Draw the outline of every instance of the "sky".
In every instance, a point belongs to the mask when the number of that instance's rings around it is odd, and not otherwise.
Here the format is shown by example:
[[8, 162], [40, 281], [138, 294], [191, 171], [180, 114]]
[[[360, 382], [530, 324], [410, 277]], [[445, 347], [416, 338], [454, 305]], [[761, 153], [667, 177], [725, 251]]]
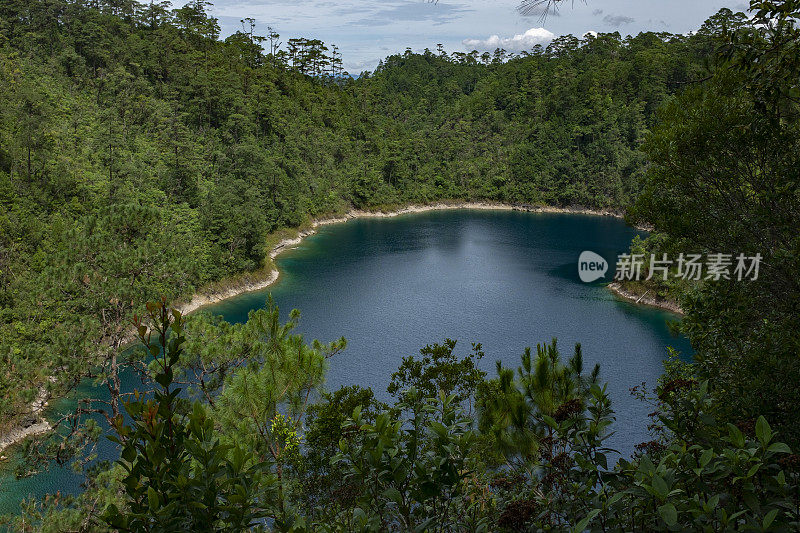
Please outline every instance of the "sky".
[[345, 69], [352, 74], [374, 69], [382, 58], [409, 48], [416, 52], [442, 44], [448, 52], [491, 51], [498, 47], [514, 52], [529, 49], [536, 44], [546, 45], [553, 37], [568, 34], [580, 36], [590, 31], [603, 32], [619, 31], [623, 36], [644, 31], [665, 31], [673, 33], [685, 33], [695, 30], [709, 17], [725, 6], [738, 12], [746, 9], [746, 0], [574, 0], [564, 0], [558, 12], [549, 12], [544, 20], [539, 12], [525, 17], [516, 10], [520, 0], [440, 0], [436, 3], [424, 0], [217, 0], [209, 11], [219, 19], [223, 37], [241, 29], [240, 19], [251, 17], [256, 20], [255, 34], [266, 35], [268, 25], [281, 35], [281, 41], [295, 37], [316, 38], [338, 46], [342, 54]]

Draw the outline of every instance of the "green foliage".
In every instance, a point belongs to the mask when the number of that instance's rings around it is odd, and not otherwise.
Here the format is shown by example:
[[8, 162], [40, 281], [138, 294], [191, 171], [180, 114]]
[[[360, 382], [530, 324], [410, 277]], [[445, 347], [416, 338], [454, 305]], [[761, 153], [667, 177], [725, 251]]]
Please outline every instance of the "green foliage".
[[796, 457], [787, 445], [775, 440], [775, 434], [763, 416], [744, 431], [732, 424], [722, 424], [711, 415], [714, 409], [707, 382], [693, 383], [679, 380], [667, 382], [658, 392], [666, 407], [660, 419], [673, 433], [674, 437], [668, 446], [649, 445], [647, 453], [632, 462], [621, 461], [617, 468], [624, 491], [617, 501], [616, 515], [623, 528], [641, 528], [651, 530], [719, 530], [731, 531], [794, 530], [799, 526]]
[[[415, 410], [409, 420], [398, 420], [388, 412], [380, 413], [372, 424], [365, 422], [358, 407], [345, 425], [359, 432], [361, 438], [354, 443], [342, 438], [340, 452], [334, 459], [346, 466], [348, 478], [352, 478], [364, 491], [351, 516], [341, 516], [330, 529], [380, 531], [393, 527], [406, 531], [425, 531], [433, 529], [440, 531], [486, 531], [487, 519], [480, 516], [480, 502], [472, 497], [469, 454], [476, 437], [454, 396], [441, 394], [437, 402], [430, 399], [422, 411]], [[412, 408], [419, 399], [419, 392], [412, 388], [405, 394], [410, 403], [401, 402], [397, 405], [401, 411]]]
[[[671, 361], [652, 399], [643, 391], [642, 397], [655, 404], [659, 440], [640, 444], [634, 457], [610, 464], [614, 452], [603, 444], [612, 433], [614, 418], [605, 389], [597, 381], [597, 372], [583, 375], [580, 348], [568, 362], [562, 363], [555, 343], [538, 346], [535, 360], [527, 350], [516, 373], [501, 367], [499, 378], [479, 384], [479, 421], [467, 415], [455, 394], [426, 399], [412, 386], [391, 409], [378, 403], [370, 391], [354, 387], [323, 395], [323, 402], [308, 408], [304, 424], [280, 412], [252, 417], [248, 423], [263, 422], [262, 426], [231, 426], [216, 418], [220, 408], [209, 409], [180, 395], [172, 383], [184, 344], [182, 318], [160, 306], [150, 307], [158, 342], [143, 339], [154, 359], [152, 377], [156, 383], [151, 399], [141, 394], [125, 405], [132, 422], [120, 418], [115, 427], [123, 454], [110, 480], [97, 475], [93, 482], [116, 488], [115, 497], [94, 487], [77, 501], [51, 502], [27, 509], [25, 517], [40, 522], [43, 530], [62, 531], [60, 525], [93, 523], [100, 511], [110, 527], [126, 530], [257, 530], [266, 516], [277, 530], [312, 531], [540, 531], [710, 531], [795, 530], [800, 524], [800, 457], [780, 440], [764, 416], [735, 425], [719, 421], [708, 384], [692, 379], [692, 369]], [[506, 458], [490, 466], [482, 456], [481, 439], [489, 437], [505, 443]], [[446, 359], [430, 364], [434, 374], [450, 367]], [[283, 327], [269, 328], [287, 343]], [[248, 404], [259, 410], [256, 397], [249, 398]], [[237, 442], [247, 442], [247, 454]], [[229, 394], [224, 387], [215, 395]]]
[[331, 357], [346, 346], [344, 338], [326, 345], [315, 340], [310, 346], [305, 343], [302, 335], [293, 334], [301, 314], [296, 310], [291, 311], [287, 323], [281, 323], [279, 311], [270, 294], [266, 308], [249, 312], [247, 323], [232, 326], [205, 315], [190, 320], [192, 337], [189, 344], [195, 351], [182, 357], [186, 369], [183, 375], [195, 377], [199, 383], [197, 387], [212, 405], [212, 415], [226, 442], [245, 446], [251, 456], [269, 464], [277, 479], [278, 519], [288, 525], [293, 518], [286, 506], [290, 491], [287, 470], [296, 469], [300, 456], [300, 430], [308, 405], [323, 383], [327, 357]]
[[[664, 426], [664, 440], [641, 444], [634, 459], [621, 459], [615, 467], [609, 464], [610, 450], [603, 445], [612, 428], [613, 416], [607, 394], [596, 384], [592, 384], [584, 397], [586, 410], [577, 410], [569, 416], [542, 416], [547, 430], [542, 453], [521, 460], [514, 458], [513, 469], [497, 469], [492, 484], [497, 500], [497, 513], [491, 515], [498, 529], [504, 531], [635, 531], [789, 531], [798, 528], [799, 481], [798, 458], [786, 444], [778, 441], [765, 418], [760, 417], [743, 430], [732, 424], [721, 423], [712, 414], [715, 408], [706, 383], [676, 377], [664, 381], [657, 390], [659, 422]], [[518, 374], [528, 375], [525, 359]]]
[[[292, 38], [282, 50], [274, 30], [262, 38], [252, 24], [221, 42], [218, 24], [201, 0], [173, 10], [163, 3], [46, 0], [7, 0], [0, 8], [0, 331], [0, 392], [7, 401], [0, 406], [0, 421], [20, 416], [43, 386], [56, 398], [68, 393], [90, 370], [113, 389], [121, 366], [116, 353], [134, 309], [153, 299], [181, 297], [212, 281], [264, 266], [268, 233], [355, 206], [367, 208], [444, 199], [494, 200], [528, 204], [574, 204], [622, 209], [636, 193], [645, 162], [637, 148], [659, 107], [681, 83], [693, 77], [708, 37], [645, 34], [624, 39], [614, 33], [578, 40], [570, 36], [514, 59], [502, 54], [479, 61], [476, 54], [408, 53], [388, 57], [374, 73], [354, 79], [342, 75], [340, 54], [316, 39]], [[119, 415], [119, 400], [108, 416]]]
[[337, 517], [351, 516], [358, 503], [358, 499], [364, 489], [352, 478], [346, 479], [344, 466], [332, 460], [339, 451], [339, 444], [342, 438], [352, 443], [361, 437], [360, 432], [352, 431], [352, 426], [346, 424], [347, 419], [356, 409], [360, 410], [362, 421], [373, 424], [378, 413], [387, 410], [388, 406], [375, 400], [373, 391], [356, 386], [342, 387], [331, 393], [322, 393], [320, 401], [308, 407], [304, 436], [304, 457], [296, 463], [298, 489], [292, 495], [309, 523], [324, 524], [333, 522]]
[[580, 344], [576, 344], [574, 354], [566, 364], [562, 363], [556, 340], [549, 344], [538, 344], [535, 359], [528, 347], [522, 356], [522, 366], [517, 369], [517, 377], [512, 369], [502, 367], [501, 362], [497, 363], [497, 378], [482, 384], [477, 399], [481, 430], [494, 436], [497, 447], [507, 458], [510, 463], [519, 462], [520, 468], [526, 468], [532, 460], [541, 457], [551, 458], [558, 453], [552, 441], [555, 424], [578, 417], [587, 407], [587, 400], [593, 395], [592, 388], [598, 381], [599, 367], [595, 367], [590, 375], [583, 374], [583, 358]]
[[180, 398], [180, 388], [173, 388], [174, 368], [180, 360], [183, 341], [183, 319], [177, 311], [170, 312], [163, 304], [148, 304], [149, 317], [159, 340], [153, 343], [145, 325], [137, 325], [140, 339], [154, 359], [156, 388], [149, 399], [137, 393], [134, 400], [126, 403], [125, 409], [132, 421], [128, 426], [121, 415], [115, 422], [113, 440], [121, 445], [121, 458], [118, 462], [125, 471], [122, 479], [125, 495], [122, 509], [113, 504], [106, 509], [103, 518], [113, 528], [126, 531], [240, 531], [255, 525], [268, 512], [264, 509], [269, 503], [267, 490], [272, 485], [265, 465], [239, 446], [222, 443], [206, 410], [199, 402], [189, 402]]
[[443, 344], [428, 345], [420, 350], [421, 359], [417, 360], [414, 356], [405, 357], [397, 371], [392, 374], [392, 379], [386, 391], [396, 397], [401, 397], [408, 390], [413, 388], [424, 398], [436, 398], [441, 392], [446, 396], [453, 395], [457, 403], [469, 403], [470, 409], [478, 386], [484, 379], [487, 374], [476, 366], [484, 355], [481, 344], [473, 344], [471, 352], [460, 361], [453, 352], [457, 342], [447, 338]]
[[800, 36], [796, 23], [797, 2], [754, 2], [755, 19], [749, 22], [728, 12], [719, 14], [714, 26], [725, 28], [715, 41], [720, 49], [711, 78], [689, 89], [664, 107], [660, 122], [643, 147], [652, 163], [644, 181], [644, 189], [632, 212], [637, 220], [652, 223], [667, 247], [687, 253], [730, 253], [735, 267], [737, 254], [762, 257], [757, 279], [741, 281], [735, 279], [706, 280], [686, 290], [682, 305], [687, 314], [680, 329], [693, 341], [701, 379], [708, 380], [722, 417], [731, 421], [766, 416], [792, 445], [800, 442], [800, 429], [796, 422], [795, 407], [800, 399], [795, 383], [800, 379], [798, 332], [800, 326], [798, 272], [800, 268], [800, 195], [798, 189], [800, 126], [796, 94], [798, 71], [796, 52]]

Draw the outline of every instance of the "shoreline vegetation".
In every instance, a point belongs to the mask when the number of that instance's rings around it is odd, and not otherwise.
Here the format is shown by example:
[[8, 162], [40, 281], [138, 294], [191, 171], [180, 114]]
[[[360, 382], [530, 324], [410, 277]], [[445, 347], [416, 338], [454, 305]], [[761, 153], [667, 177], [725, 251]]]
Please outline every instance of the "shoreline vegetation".
[[[213, 283], [195, 292], [188, 301], [179, 300], [173, 304], [182, 314], [186, 315], [213, 304], [247, 293], [265, 289], [275, 283], [281, 275], [273, 260], [280, 254], [299, 245], [303, 239], [316, 233], [320, 227], [363, 218], [390, 218], [403, 215], [433, 211], [459, 209], [517, 211], [536, 213], [579, 214], [623, 218], [622, 212], [610, 209], [595, 209], [578, 206], [560, 207], [553, 206], [476, 201], [471, 202], [461, 201], [442, 201], [429, 204], [413, 204], [393, 209], [382, 209], [374, 210], [352, 209], [341, 215], [332, 215], [312, 220], [308, 225], [295, 228], [285, 228], [271, 235], [272, 243], [266, 264], [256, 271], [245, 273]], [[4, 451], [30, 437], [38, 436], [50, 430], [52, 426], [45, 416], [45, 411], [48, 405], [46, 388], [43, 387], [26, 415], [22, 417], [22, 422], [0, 433], [0, 461], [6, 460]], [[683, 314], [677, 304], [652, 298], [641, 298], [624, 290], [617, 283], [612, 283], [607, 287], [615, 294], [634, 303], [658, 307], [675, 313]]]
[[268, 263], [258, 270], [214, 283], [196, 292], [188, 302], [177, 302], [176, 307], [185, 315], [207, 306], [247, 293], [265, 289], [276, 282], [280, 274], [273, 261], [280, 254], [299, 245], [303, 239], [316, 233], [319, 227], [346, 222], [353, 219], [370, 218], [390, 218], [403, 215], [433, 211], [457, 209], [515, 211], [538, 213], [582, 214], [623, 218], [620, 212], [609, 209], [593, 209], [576, 206], [568, 207], [540, 206], [535, 205], [477, 201], [471, 202], [455, 201], [453, 202], [439, 202], [428, 204], [413, 204], [395, 209], [383, 209], [375, 210], [351, 209], [344, 214], [324, 217], [312, 220], [306, 227], [280, 230], [271, 236], [277, 241], [270, 247]]
[[0, 462], [8, 458], [3, 454], [8, 448], [20, 443], [28, 438], [46, 433], [52, 429], [51, 424], [43, 414], [48, 404], [48, 393], [46, 387], [42, 387], [39, 392], [36, 398], [31, 404], [30, 410], [17, 425], [11, 427], [7, 430], [0, 433]]
[[661, 309], [683, 316], [685, 312], [676, 301], [660, 297], [653, 291], [649, 289], [640, 294], [631, 289], [629, 285], [614, 281], [607, 285], [607, 288], [616, 296], [621, 299], [639, 305], [644, 305]]

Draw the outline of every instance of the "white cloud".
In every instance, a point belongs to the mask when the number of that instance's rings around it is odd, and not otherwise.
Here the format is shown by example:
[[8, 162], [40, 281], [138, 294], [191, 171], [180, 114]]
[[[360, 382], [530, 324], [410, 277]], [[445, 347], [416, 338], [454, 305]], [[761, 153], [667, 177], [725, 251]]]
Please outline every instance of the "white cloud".
[[608, 14], [603, 18], [603, 22], [614, 27], [619, 27], [626, 24], [630, 24], [636, 21], [631, 17], [623, 15], [614, 15]]
[[506, 38], [502, 38], [497, 35], [493, 35], [486, 39], [467, 39], [463, 40], [463, 44], [470, 49], [485, 50], [493, 50], [497, 48], [502, 48], [508, 51], [512, 51], [517, 52], [530, 49], [537, 44], [544, 44], [548, 43], [555, 38], [555, 34], [542, 27], [529, 29], [523, 34], [517, 34], [512, 37]]

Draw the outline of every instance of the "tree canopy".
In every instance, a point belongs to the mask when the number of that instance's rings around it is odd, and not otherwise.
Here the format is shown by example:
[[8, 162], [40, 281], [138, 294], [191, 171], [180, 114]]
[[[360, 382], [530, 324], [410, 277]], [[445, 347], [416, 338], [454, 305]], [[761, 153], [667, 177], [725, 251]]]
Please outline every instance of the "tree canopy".
[[[558, 531], [794, 531], [800, 524], [800, 427], [797, 422], [800, 237], [799, 161], [800, 1], [751, 2], [750, 17], [723, 8], [692, 35], [658, 33], [563, 36], [518, 55], [408, 51], [385, 58], [375, 71], [353, 78], [342, 72], [339, 50], [316, 39], [257, 34], [252, 18], [226, 40], [203, 0], [173, 9], [165, 1], [5, 0], [0, 9], [0, 429], [25, 416], [35, 398], [62, 398], [88, 377], [108, 389], [108, 400], [84, 398], [77, 413], [55, 423], [76, 424], [85, 413], [103, 416], [105, 427], [93, 421], [51, 434], [44, 449], [62, 459], [104, 433], [120, 444], [120, 458], [94, 467], [80, 496], [29, 503], [9, 524], [19, 530], [89, 530]], [[575, 205], [612, 209], [654, 229], [650, 238], [632, 242], [633, 250], [761, 254], [764, 265], [757, 280], [709, 279], [670, 287], [687, 313], [679, 327], [698, 353], [691, 365], [669, 360], [657, 386], [633, 392], [653, 406], [653, 439], [614, 464], [606, 443], [615, 419], [599, 368], [585, 373], [581, 346], [565, 361], [555, 341], [523, 351], [517, 370], [500, 366], [490, 379], [474, 363], [485, 355], [480, 345], [460, 360], [453, 339], [425, 347], [392, 374], [393, 405], [383, 405], [369, 389], [322, 390], [327, 360], [347, 344], [310, 342], [294, 332], [299, 312], [282, 324], [273, 301], [237, 326], [201, 313], [187, 319], [168, 304], [211, 282], [267, 266], [269, 235], [321, 215], [444, 199], [491, 200], [524, 205]], [[143, 391], [122, 391], [119, 376], [125, 367], [141, 372]], [[144, 350], [122, 352], [134, 335]]]

